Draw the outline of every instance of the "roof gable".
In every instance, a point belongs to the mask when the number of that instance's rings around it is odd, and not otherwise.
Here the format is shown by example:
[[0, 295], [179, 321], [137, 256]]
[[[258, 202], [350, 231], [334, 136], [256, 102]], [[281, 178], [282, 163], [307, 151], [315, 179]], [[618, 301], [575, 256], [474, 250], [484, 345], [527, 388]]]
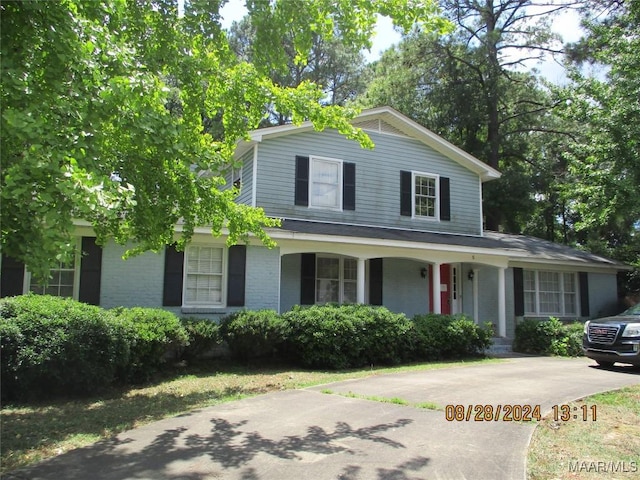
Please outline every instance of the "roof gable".
[[[366, 131], [373, 131], [377, 133], [408, 137], [419, 141], [478, 175], [483, 182], [499, 178], [501, 176], [500, 172], [459, 148], [390, 107], [381, 107], [365, 110], [351, 121], [353, 125]], [[242, 156], [254, 145], [267, 139], [315, 130], [311, 122], [305, 122], [300, 125], [284, 125], [255, 130], [249, 133], [250, 141], [241, 140], [237, 145], [236, 156]]]

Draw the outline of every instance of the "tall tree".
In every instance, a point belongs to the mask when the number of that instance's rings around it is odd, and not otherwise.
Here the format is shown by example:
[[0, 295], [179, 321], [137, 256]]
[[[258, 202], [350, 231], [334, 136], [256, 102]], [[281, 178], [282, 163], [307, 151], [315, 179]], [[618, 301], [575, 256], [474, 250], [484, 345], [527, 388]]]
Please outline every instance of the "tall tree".
[[[637, 196], [640, 183], [640, 54], [640, 0], [630, 0], [623, 2], [604, 1], [594, 2], [586, 17], [584, 25], [587, 31], [585, 38], [570, 49], [575, 65], [570, 71], [571, 83], [558, 93], [567, 99], [564, 111], [565, 117], [580, 123], [581, 133], [569, 148], [566, 155], [574, 181], [567, 186], [567, 194], [572, 200], [572, 208], [576, 221], [575, 225], [580, 243], [593, 250], [608, 254], [640, 267], [640, 203]], [[602, 66], [600, 75], [587, 75], [579, 68], [586, 61]], [[636, 289], [640, 289], [640, 275], [638, 275]]]
[[[561, 53], [559, 39], [550, 31], [550, 22], [553, 14], [565, 8], [566, 2], [559, 1], [552, 4], [546, 1], [524, 0], [441, 0], [445, 15], [458, 26], [457, 36], [475, 51], [473, 56], [459, 55], [460, 50], [449, 48], [445, 45], [444, 53], [460, 62], [465, 63], [473, 74], [473, 79], [482, 98], [482, 105], [485, 115], [483, 124], [486, 153], [481, 158], [492, 167], [504, 170], [508, 168], [508, 159], [501, 158], [501, 147], [505, 140], [502, 130], [503, 122], [502, 116], [504, 87], [514, 76], [513, 72], [529, 60], [542, 58], [546, 53]], [[487, 229], [497, 230], [504, 224], [505, 219], [500, 199], [502, 189], [499, 181], [487, 185], [486, 197], [488, 206], [485, 210]], [[531, 111], [537, 111], [541, 105], [534, 104]]]
[[[237, 190], [223, 187], [223, 171], [231, 165], [236, 141], [261, 123], [267, 104], [289, 113], [293, 122], [310, 119], [317, 129], [332, 127], [367, 146], [371, 141], [347, 122], [356, 111], [335, 106], [322, 107], [323, 91], [307, 81], [292, 89], [272, 82], [264, 65], [240, 61], [230, 51], [228, 39], [219, 22], [219, 8], [226, 0], [186, 0], [184, 16], [179, 19], [177, 0], [105, 0], [90, 2], [75, 0], [19, 2], [3, 0], [0, 5], [2, 119], [0, 128], [2, 253], [25, 262], [35, 276], [45, 277], [49, 266], [71, 257], [75, 218], [90, 222], [101, 243], [110, 237], [121, 243], [134, 242], [130, 253], [159, 249], [177, 236], [181, 245], [188, 241], [197, 225], [210, 225], [215, 235], [227, 227], [231, 243], [252, 233], [269, 245], [263, 226], [275, 224], [260, 210], [233, 203]], [[347, 43], [368, 46], [377, 12], [387, 15], [406, 31], [419, 21], [427, 30], [445, 26], [434, 3], [405, 0], [355, 0], [348, 2], [246, 0], [248, 10], [256, 29], [256, 43], [274, 66], [286, 67], [286, 53], [279, 42], [283, 31], [291, 32], [297, 62], [304, 63], [311, 49], [313, 35], [328, 39], [339, 29]], [[206, 119], [219, 119], [221, 127], [214, 138], [202, 122]]]
[[[491, 154], [491, 146], [487, 140], [489, 114], [487, 110], [486, 93], [482, 88], [483, 72], [479, 67], [485, 55], [481, 48], [470, 46], [464, 37], [453, 35], [447, 38], [440, 38], [427, 34], [415, 33], [404, 39], [400, 45], [384, 54], [380, 61], [372, 68], [373, 74], [366, 93], [359, 98], [360, 104], [368, 106], [388, 104], [393, 106], [476, 157], [486, 160]], [[529, 73], [509, 71], [499, 78], [496, 84], [500, 96], [497, 104], [498, 128], [500, 139], [498, 147], [499, 167], [504, 175], [485, 196], [485, 210], [501, 212], [503, 230], [516, 233], [531, 232], [555, 240], [559, 239], [555, 221], [559, 199], [554, 184], [563, 166], [557, 162], [559, 149], [551, 148], [552, 144], [561, 142], [563, 129], [548, 109], [555, 103], [539, 79]], [[540, 209], [546, 210], [549, 221], [543, 224], [530, 222], [535, 212], [537, 217]]]
[[[293, 31], [288, 31], [281, 40], [286, 56], [286, 68], [272, 64], [273, 59], [265, 55], [256, 42], [258, 33], [248, 15], [239, 22], [233, 22], [229, 32], [230, 47], [241, 59], [256, 64], [263, 63], [271, 78], [277, 85], [296, 88], [306, 81], [319, 85], [325, 95], [321, 102], [330, 105], [343, 105], [365, 89], [362, 73], [365, 68], [365, 61], [359, 45], [345, 43], [339, 31], [335, 32], [334, 37], [328, 39], [316, 34], [312, 35], [311, 47], [308, 58], [303, 61], [299, 59], [294, 46]], [[289, 122], [289, 112], [278, 112], [271, 106], [271, 113], [265, 124], [284, 124]]]

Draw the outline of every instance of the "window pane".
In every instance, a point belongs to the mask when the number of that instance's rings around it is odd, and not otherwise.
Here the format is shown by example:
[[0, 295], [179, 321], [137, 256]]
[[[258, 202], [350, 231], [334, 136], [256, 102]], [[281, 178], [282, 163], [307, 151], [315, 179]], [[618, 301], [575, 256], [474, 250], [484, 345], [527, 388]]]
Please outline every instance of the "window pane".
[[339, 258], [323, 258], [319, 257], [317, 261], [317, 277], [325, 279], [339, 279]]
[[344, 261], [344, 280], [357, 280], [357, 262], [355, 259], [351, 259], [345, 258]]
[[187, 268], [185, 284], [185, 303], [190, 304], [216, 305], [221, 304], [223, 300], [222, 293], [223, 277], [222, 273], [223, 269], [223, 249], [219, 247], [189, 246], [187, 253]]
[[576, 303], [576, 295], [571, 293], [565, 293], [564, 298], [564, 307], [565, 311], [564, 313], [568, 315], [572, 315], [577, 314]]
[[576, 289], [575, 274], [568, 273], [564, 273], [564, 291], [566, 292], [575, 293]]
[[39, 294], [67, 297], [73, 297], [73, 292], [75, 272], [73, 269], [73, 261], [67, 264], [59, 264], [58, 268], [51, 269], [49, 278], [46, 286], [39, 284], [35, 278], [31, 277], [29, 288], [30, 291]]
[[530, 313], [528, 314], [534, 313], [536, 312], [535, 301], [535, 292], [524, 292], [524, 297], [525, 313]]
[[561, 313], [560, 306], [560, 294], [556, 292], [540, 292], [540, 313], [545, 313], [549, 314], [556, 313]]
[[312, 206], [340, 208], [340, 162], [312, 159], [311, 196], [310, 201]]
[[432, 177], [416, 176], [415, 179], [415, 216], [436, 217], [436, 179]]
[[340, 284], [339, 280], [318, 279], [316, 285], [316, 301], [319, 303], [335, 303], [339, 302], [339, 288]]
[[343, 289], [343, 303], [356, 303], [357, 299], [357, 282], [345, 282]]

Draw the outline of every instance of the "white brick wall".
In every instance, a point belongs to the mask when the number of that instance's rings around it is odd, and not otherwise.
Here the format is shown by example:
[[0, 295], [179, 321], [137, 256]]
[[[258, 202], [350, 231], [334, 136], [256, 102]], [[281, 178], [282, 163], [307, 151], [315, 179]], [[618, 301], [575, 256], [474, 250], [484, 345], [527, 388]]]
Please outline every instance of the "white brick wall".
[[[162, 307], [164, 272], [164, 251], [160, 253], [147, 253], [125, 260], [121, 259], [127, 248], [110, 241], [103, 249], [100, 303], [104, 308], [141, 306], [146, 307], [165, 308], [180, 316], [186, 316], [219, 318], [242, 308], [233, 307], [211, 310], [204, 313], [184, 313], [180, 307]], [[280, 258], [278, 249], [269, 249], [259, 246], [247, 246], [247, 255], [245, 303], [245, 309], [278, 309], [280, 284], [279, 279]]]
[[123, 261], [122, 257], [127, 248], [110, 241], [103, 248], [101, 280], [100, 305], [105, 308], [111, 308], [119, 306], [130, 307], [134, 306], [153, 307], [161, 307], [162, 303], [164, 264], [164, 252], [158, 254], [152, 253], [145, 253]]
[[270, 249], [259, 246], [247, 246], [247, 253], [245, 303], [245, 308], [250, 309], [269, 309], [278, 310], [279, 306], [280, 272], [280, 256], [278, 248]]

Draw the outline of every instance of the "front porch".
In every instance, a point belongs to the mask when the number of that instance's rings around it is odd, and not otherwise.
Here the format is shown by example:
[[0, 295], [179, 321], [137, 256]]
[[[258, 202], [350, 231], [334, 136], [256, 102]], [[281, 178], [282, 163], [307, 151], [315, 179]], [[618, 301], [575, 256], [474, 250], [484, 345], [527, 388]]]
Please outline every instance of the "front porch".
[[495, 325], [497, 337], [507, 337], [510, 329], [507, 320], [507, 277], [509, 273], [507, 267], [480, 263], [477, 258], [471, 258], [474, 262], [465, 261], [469, 254], [445, 255], [441, 252], [403, 252], [402, 256], [388, 248], [356, 247], [347, 245], [325, 244], [309, 252], [309, 244], [295, 247], [280, 242], [281, 271], [280, 276], [280, 311], [286, 311], [298, 304], [333, 303], [364, 303], [384, 306], [395, 312], [401, 312], [410, 317], [423, 313], [465, 314], [479, 324], [489, 322]]

